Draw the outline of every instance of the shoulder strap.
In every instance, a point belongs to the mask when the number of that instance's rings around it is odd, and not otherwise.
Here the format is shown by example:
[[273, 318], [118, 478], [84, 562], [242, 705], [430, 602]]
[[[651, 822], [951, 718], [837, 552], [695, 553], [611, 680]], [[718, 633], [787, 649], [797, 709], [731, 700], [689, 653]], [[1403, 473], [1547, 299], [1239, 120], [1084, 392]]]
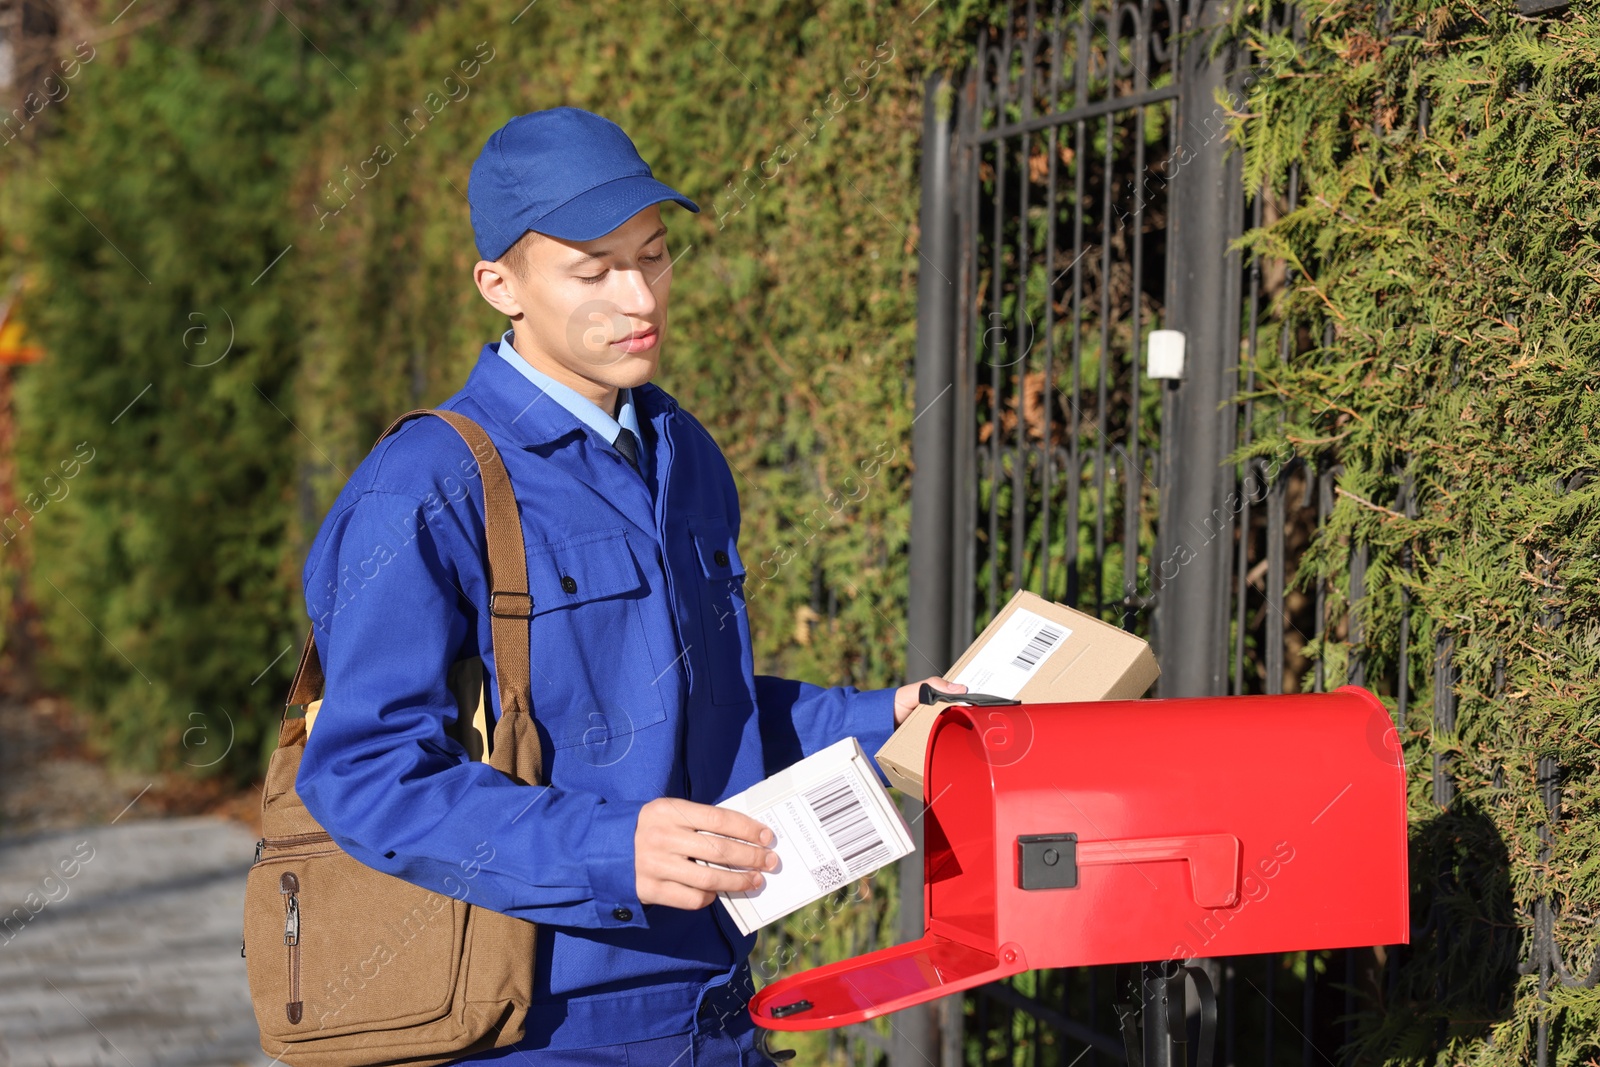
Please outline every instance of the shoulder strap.
[[[520, 780], [535, 782], [543, 780], [537, 731], [533, 730], [528, 620], [534, 603], [528, 589], [525, 549], [520, 515], [510, 480], [496, 447], [478, 423], [456, 412], [442, 409], [415, 409], [396, 418], [375, 441], [374, 446], [412, 418], [422, 415], [438, 416], [454, 428], [475, 456], [483, 483], [487, 550], [491, 636], [501, 708], [491, 747], [490, 764]], [[321, 697], [325, 678], [311, 627], [285, 705], [307, 704]]]

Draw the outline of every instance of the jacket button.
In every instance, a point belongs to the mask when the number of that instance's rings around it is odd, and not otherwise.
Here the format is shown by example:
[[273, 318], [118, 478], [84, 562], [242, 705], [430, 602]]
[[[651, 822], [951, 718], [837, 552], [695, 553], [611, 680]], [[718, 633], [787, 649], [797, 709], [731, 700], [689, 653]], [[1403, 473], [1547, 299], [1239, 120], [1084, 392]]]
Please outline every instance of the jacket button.
[[561, 579], [561, 585], [564, 591], [569, 594], [577, 593], [577, 582], [570, 576], [563, 575]]
[[613, 910], [613, 917], [620, 922], [630, 922], [633, 916], [631, 909], [623, 906], [619, 906]]
[[725, 551], [719, 549], [714, 552], [714, 560], [718, 566], [726, 566], [729, 562], [729, 557]]

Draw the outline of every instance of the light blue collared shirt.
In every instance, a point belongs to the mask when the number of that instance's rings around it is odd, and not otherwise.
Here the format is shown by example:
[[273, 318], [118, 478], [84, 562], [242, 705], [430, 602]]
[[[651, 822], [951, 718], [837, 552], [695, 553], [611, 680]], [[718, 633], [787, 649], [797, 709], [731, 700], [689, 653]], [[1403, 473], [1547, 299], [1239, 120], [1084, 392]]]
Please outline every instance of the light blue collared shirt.
[[621, 388], [619, 409], [615, 418], [575, 390], [535, 368], [515, 350], [512, 340], [514, 330], [507, 329], [497, 347], [497, 353], [537, 387], [614, 446], [621, 429], [628, 429], [635, 435], [640, 473], [648, 478], [650, 468], [648, 451], [644, 445], [630, 388]]

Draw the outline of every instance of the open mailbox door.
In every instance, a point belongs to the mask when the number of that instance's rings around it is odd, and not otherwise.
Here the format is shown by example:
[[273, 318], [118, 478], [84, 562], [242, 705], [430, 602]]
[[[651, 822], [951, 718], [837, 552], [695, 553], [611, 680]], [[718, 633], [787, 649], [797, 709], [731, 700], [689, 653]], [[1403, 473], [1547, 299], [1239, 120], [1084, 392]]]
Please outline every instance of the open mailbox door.
[[925, 764], [925, 937], [785, 978], [760, 989], [748, 1007], [757, 1024], [773, 1030], [808, 1030], [848, 1025], [1031, 969], [1404, 943], [1409, 939], [1405, 769], [1389, 713], [1371, 693], [1349, 685], [1332, 693], [946, 708], [932, 730]]

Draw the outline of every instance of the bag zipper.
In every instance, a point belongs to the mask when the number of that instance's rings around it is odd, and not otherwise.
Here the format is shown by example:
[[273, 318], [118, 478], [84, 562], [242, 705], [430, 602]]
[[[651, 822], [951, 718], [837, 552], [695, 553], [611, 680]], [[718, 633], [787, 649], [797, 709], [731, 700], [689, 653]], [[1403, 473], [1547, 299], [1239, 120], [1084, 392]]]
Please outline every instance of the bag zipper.
[[287, 958], [290, 1000], [286, 1003], [286, 1015], [290, 1024], [298, 1024], [303, 1016], [303, 1005], [300, 994], [300, 924], [301, 920], [298, 896], [300, 887], [298, 877], [295, 873], [286, 871], [280, 877], [280, 893], [285, 896], [285, 922], [284, 943], [288, 950]]
[[[324, 831], [314, 831], [305, 833], [275, 837], [263, 837], [257, 840], [252, 865], [260, 864], [265, 849], [278, 849], [289, 848], [299, 845], [331, 841], [331, 835]], [[290, 940], [290, 919], [286, 916], [285, 944], [292, 946], [298, 942], [298, 902], [296, 896], [291, 896], [290, 901], [294, 910], [292, 922], [295, 933], [295, 942]], [[246, 940], [242, 935], [240, 953], [241, 958], [246, 958]], [[289, 892], [280, 883], [280, 892]]]
[[298, 845], [331, 841], [331, 835], [324, 831], [314, 831], [305, 833], [289, 835], [278, 837], [262, 837], [257, 844], [257, 860], [259, 861], [263, 849], [280, 849], [294, 847]]

